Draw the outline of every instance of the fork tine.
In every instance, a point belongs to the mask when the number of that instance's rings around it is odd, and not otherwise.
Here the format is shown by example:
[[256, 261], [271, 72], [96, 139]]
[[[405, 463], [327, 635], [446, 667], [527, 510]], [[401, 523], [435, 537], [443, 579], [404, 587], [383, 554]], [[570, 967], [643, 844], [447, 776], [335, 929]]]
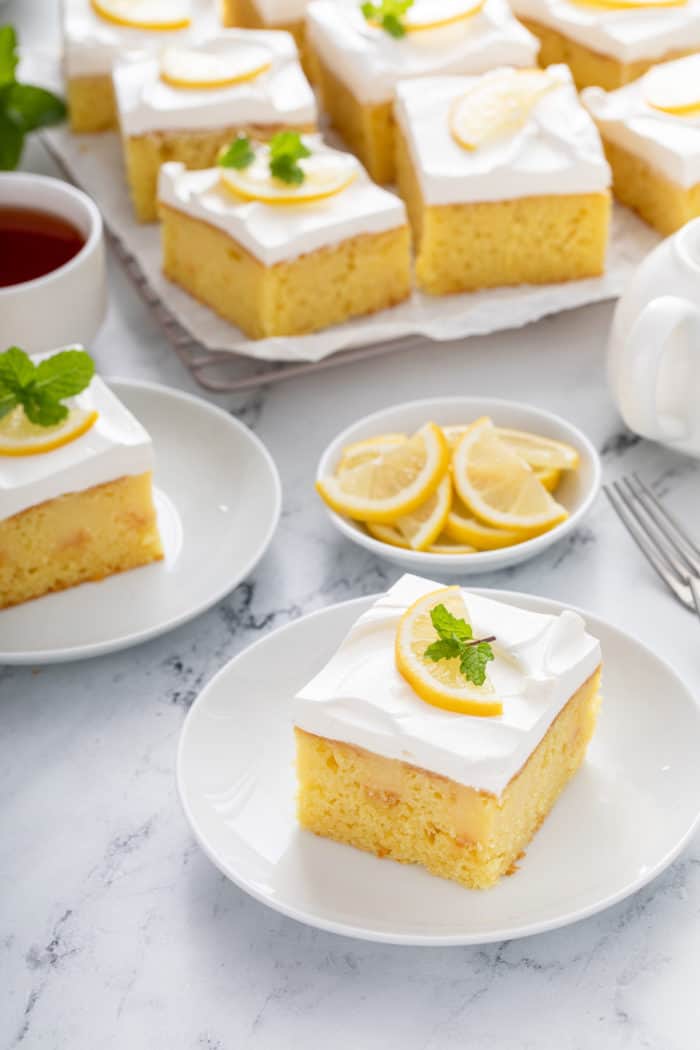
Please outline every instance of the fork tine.
[[690, 609], [695, 607], [688, 587], [684, 586], [668, 568], [653, 545], [639, 527], [635, 517], [630, 513], [622, 496], [609, 485], [604, 485], [603, 490], [611, 505], [623, 524], [646, 559], [662, 580], [680, 602]]
[[[655, 495], [635, 472], [633, 476], [640, 491], [640, 497], [644, 496], [649, 514], [653, 517], [658, 526], [662, 530], [696, 574], [700, 574], [700, 549], [684, 529], [675, 515], [662, 505]], [[675, 542], [672, 536], [676, 537]]]
[[679, 545], [670, 529], [665, 524], [662, 516], [656, 514], [645, 502], [628, 477], [620, 479], [626, 488], [630, 500], [628, 504], [651, 541], [655, 543], [662, 555], [677, 574], [686, 583], [689, 576], [696, 575], [695, 567]]

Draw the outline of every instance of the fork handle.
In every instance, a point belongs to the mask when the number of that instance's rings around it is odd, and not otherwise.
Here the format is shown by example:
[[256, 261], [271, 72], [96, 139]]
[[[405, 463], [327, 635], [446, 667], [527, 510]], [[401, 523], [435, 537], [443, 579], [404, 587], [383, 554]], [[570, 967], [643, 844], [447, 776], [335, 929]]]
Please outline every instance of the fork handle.
[[[661, 296], [648, 303], [641, 312], [633, 325], [621, 354], [621, 407], [624, 418], [632, 430], [648, 438], [673, 444], [688, 439], [700, 424], [690, 418], [694, 385], [690, 376], [683, 377], [684, 369], [681, 362], [676, 363], [680, 370], [674, 393], [681, 402], [681, 415], [671, 411], [659, 411], [659, 398], [662, 366], [667, 353], [684, 349], [687, 355], [700, 355], [700, 310], [688, 300], [673, 296]], [[692, 362], [688, 370], [692, 372]]]

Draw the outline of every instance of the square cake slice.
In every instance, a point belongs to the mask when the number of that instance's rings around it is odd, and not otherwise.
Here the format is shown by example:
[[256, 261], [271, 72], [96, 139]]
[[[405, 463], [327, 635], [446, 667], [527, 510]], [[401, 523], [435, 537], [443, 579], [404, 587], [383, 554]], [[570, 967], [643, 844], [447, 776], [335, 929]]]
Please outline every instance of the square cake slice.
[[304, 334], [397, 304], [410, 294], [410, 238], [404, 205], [396, 196], [374, 185], [353, 156], [329, 148], [316, 136], [307, 136], [298, 144], [309, 156], [300, 159], [294, 183], [273, 175], [275, 141], [248, 147], [247, 140], [238, 139], [242, 152], [250, 148], [251, 166], [244, 169], [220, 168], [188, 173], [181, 164], [165, 164], [161, 169], [159, 188], [164, 274], [252, 338]]
[[609, 93], [597, 88], [587, 88], [582, 95], [583, 102], [598, 125], [613, 176], [613, 191], [616, 197], [664, 235], [669, 235], [700, 214], [700, 54], [656, 66], [636, 82]]
[[501, 65], [525, 67], [536, 64], [538, 41], [514, 19], [506, 0], [472, 0], [435, 7], [433, 0], [417, 0], [405, 15], [405, 33], [398, 38], [366, 19], [357, 0], [313, 0], [307, 11], [307, 35], [313, 79], [318, 82], [324, 110], [348, 147], [359, 157], [374, 180], [381, 184], [395, 181], [393, 103], [396, 84], [402, 80], [450, 74], [479, 74]]
[[[436, 583], [406, 575], [358, 620], [332, 659], [295, 699], [294, 716], [297, 751], [298, 815], [301, 826], [317, 834], [404, 863], [420, 864], [432, 873], [473, 888], [487, 888], [511, 872], [566, 785], [582, 763], [594, 729], [599, 702], [600, 646], [577, 613], [566, 611], [557, 616], [535, 613], [453, 587], [439, 589]], [[472, 698], [482, 690], [489, 699], [483, 710], [502, 708], [502, 713], [489, 716], [444, 709], [421, 698], [396, 655], [408, 627], [420, 639], [421, 617], [441, 606], [465, 618], [476, 639], [490, 639], [492, 652], [485, 684], [471, 689]], [[478, 700], [464, 707], [478, 711]]]
[[416, 279], [422, 290], [436, 295], [508, 285], [552, 283], [599, 275], [604, 270], [610, 207], [610, 172], [595, 124], [579, 101], [568, 69], [557, 65], [546, 71], [498, 69], [478, 77], [446, 77], [399, 83], [396, 103], [398, 184], [411, 221], [416, 249]]
[[286, 128], [307, 133], [315, 130], [317, 114], [314, 95], [299, 63], [293, 38], [285, 32], [243, 30], [222, 30], [215, 38], [195, 44], [165, 50], [161, 55], [119, 64], [113, 73], [127, 176], [138, 220], [155, 221], [157, 217], [157, 183], [160, 166], [167, 161], [179, 161], [188, 168], [201, 170], [215, 164], [220, 149], [240, 132], [263, 140]]
[[289, 32], [295, 39], [304, 68], [308, 74], [306, 48], [305, 17], [308, 0], [220, 0], [221, 21], [224, 26], [235, 26], [256, 29], [283, 30]]
[[612, 0], [603, 4], [587, 3], [583, 0], [511, 0], [514, 13], [537, 37], [541, 44], [539, 59], [542, 66], [563, 62], [569, 66], [578, 88], [596, 86], [613, 90], [635, 80], [654, 64], [700, 51], [700, 0], [681, 0], [676, 4], [628, 3]]
[[[148, 433], [99, 377], [93, 377], [87, 388], [67, 402], [79, 435], [57, 447], [33, 454], [0, 452], [0, 609], [164, 558], [152, 494], [153, 449]], [[29, 435], [53, 443], [51, 427], [43, 435], [37, 426]], [[3, 434], [13, 432], [14, 418], [6, 416], [2, 422]], [[52, 354], [33, 357], [35, 365]]]

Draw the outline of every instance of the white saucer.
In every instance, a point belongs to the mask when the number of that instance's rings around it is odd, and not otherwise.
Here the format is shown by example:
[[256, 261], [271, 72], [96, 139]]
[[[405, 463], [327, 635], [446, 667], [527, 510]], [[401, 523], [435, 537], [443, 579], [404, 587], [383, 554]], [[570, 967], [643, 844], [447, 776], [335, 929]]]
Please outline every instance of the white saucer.
[[463, 554], [440, 554], [402, 549], [376, 540], [358, 523], [325, 508], [334, 526], [348, 538], [376, 555], [401, 566], [404, 571], [437, 579], [458, 578], [508, 567], [531, 558], [567, 535], [579, 525], [592, 506], [600, 488], [601, 468], [597, 452], [583, 432], [561, 417], [529, 404], [488, 397], [455, 396], [428, 399], [394, 405], [358, 420], [335, 438], [323, 452], [317, 470], [317, 478], [332, 474], [337, 466], [344, 447], [351, 443], [383, 433], [396, 432], [412, 433], [429, 420], [444, 425], [469, 422], [482, 416], [490, 416], [498, 426], [528, 431], [571, 444], [578, 450], [580, 458], [578, 470], [565, 474], [555, 496], [568, 509], [567, 519], [546, 533], [512, 546], [501, 549]]
[[[538, 933], [585, 918], [625, 898], [664, 870], [689, 840], [700, 818], [700, 710], [676, 674], [646, 647], [609, 624], [585, 614], [591, 632], [601, 639], [604, 659], [604, 698], [599, 723], [584, 764], [530, 845], [517, 873], [489, 891], [470, 891], [417, 869], [380, 859], [300, 830], [295, 821], [295, 785], [291, 703], [294, 693], [327, 661], [353, 622], [375, 600], [369, 596], [313, 613], [263, 638], [224, 667], [198, 697], [183, 727], [178, 756], [178, 785], [185, 812], [200, 845], [219, 869], [249, 894], [283, 914], [328, 931], [371, 940], [410, 945], [479, 944]], [[556, 602], [494, 589], [485, 593], [531, 610], [558, 613], [564, 607]]]
[[109, 385], [151, 434], [155, 452], [154, 485], [158, 519], [165, 550], [165, 561], [41, 598], [0, 612], [0, 664], [57, 662], [99, 655], [139, 643], [176, 627], [213, 605], [249, 574], [268, 547], [278, 523], [281, 505], [281, 486], [274, 462], [262, 443], [241, 422], [203, 400], [154, 383], [113, 380]]

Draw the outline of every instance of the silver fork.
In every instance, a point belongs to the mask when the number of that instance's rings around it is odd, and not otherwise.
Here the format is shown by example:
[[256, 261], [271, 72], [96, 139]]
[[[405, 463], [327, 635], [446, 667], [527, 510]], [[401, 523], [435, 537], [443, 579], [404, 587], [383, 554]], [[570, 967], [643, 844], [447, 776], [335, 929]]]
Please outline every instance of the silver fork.
[[602, 487], [613, 508], [648, 561], [675, 596], [684, 606], [700, 615], [700, 549], [683, 528], [677, 518], [666, 510], [638, 475], [634, 473], [632, 481], [628, 476]]

